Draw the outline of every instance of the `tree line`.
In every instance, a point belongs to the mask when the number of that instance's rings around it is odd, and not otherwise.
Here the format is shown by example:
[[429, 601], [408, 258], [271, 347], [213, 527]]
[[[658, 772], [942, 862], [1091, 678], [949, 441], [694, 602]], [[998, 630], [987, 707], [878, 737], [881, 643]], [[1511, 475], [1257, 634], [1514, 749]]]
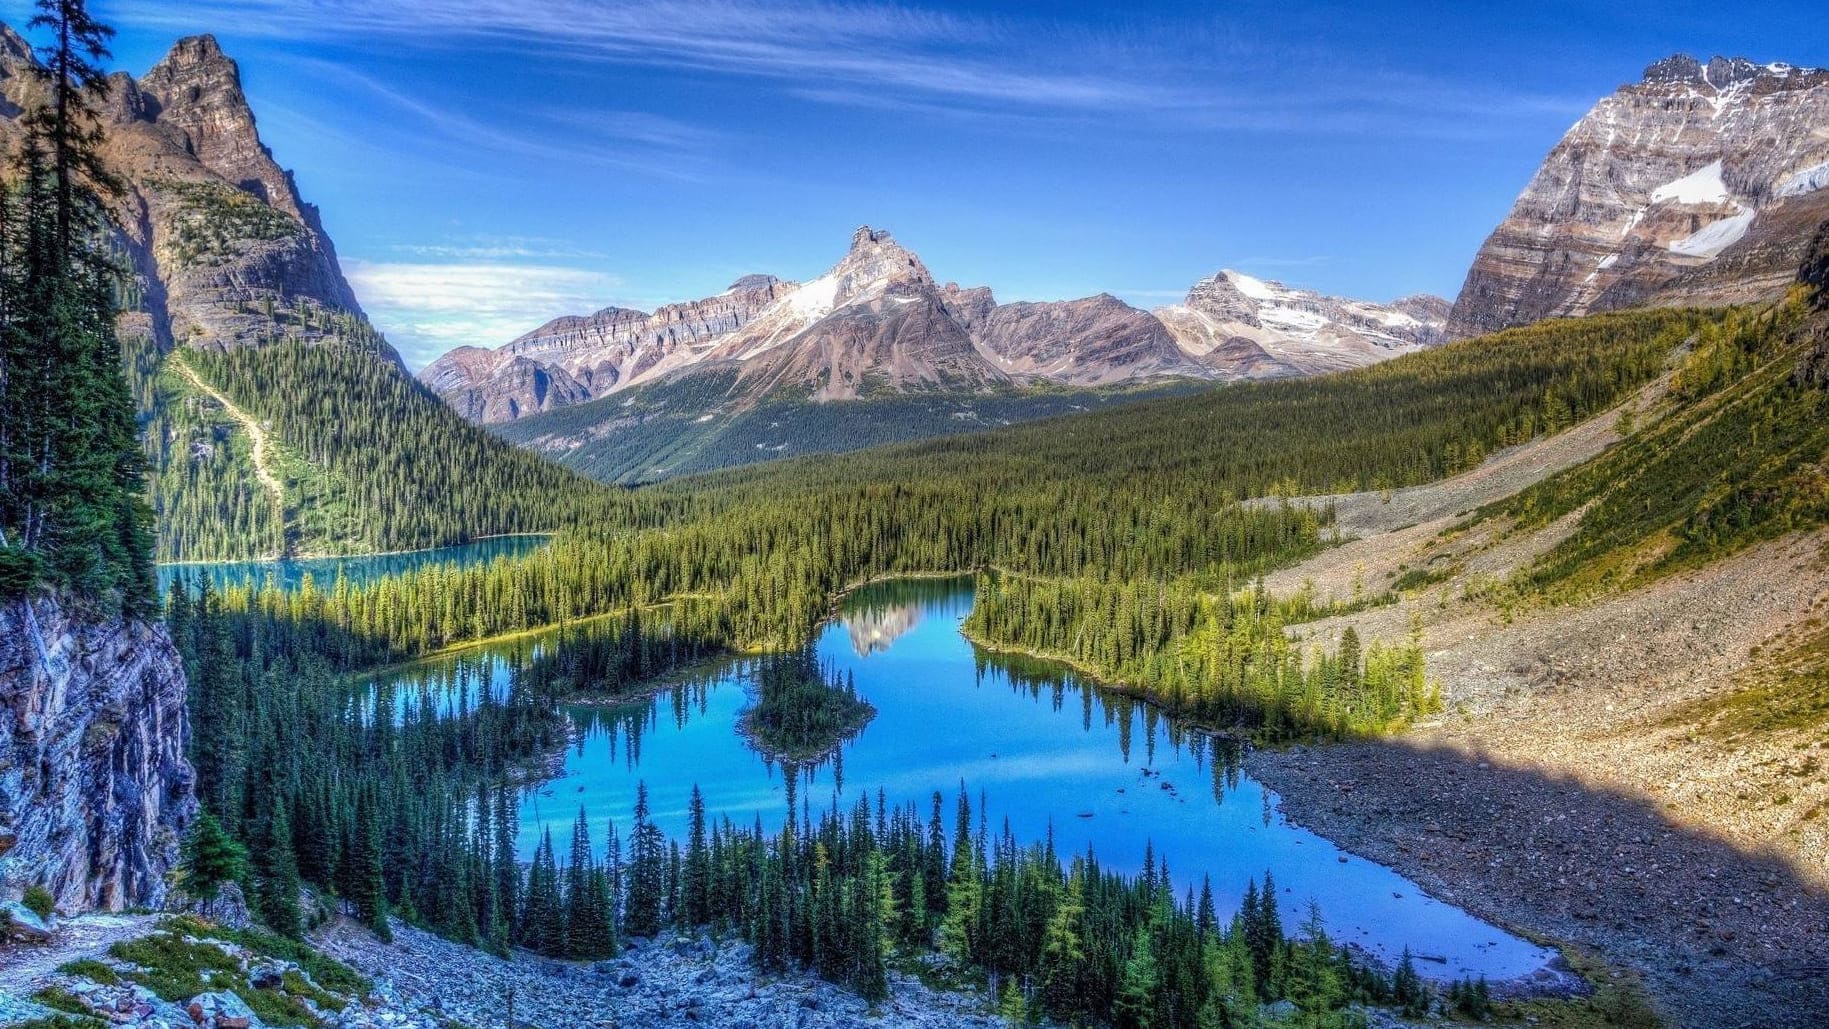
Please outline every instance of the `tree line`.
[[149, 521], [143, 497], [143, 466], [114, 323], [121, 278], [103, 200], [120, 186], [101, 163], [99, 106], [110, 86], [98, 62], [107, 58], [112, 30], [90, 17], [81, 3], [41, 0], [29, 27], [46, 31], [52, 42], [38, 48], [26, 74], [33, 88], [0, 190], [0, 596], [11, 599], [48, 586], [98, 604], [142, 613], [154, 607]]
[[1401, 644], [1364, 643], [1349, 625], [1334, 648], [1306, 648], [1286, 630], [1321, 613], [1305, 594], [1277, 601], [1259, 583], [1252, 589], [1214, 594], [1183, 581], [1114, 583], [1091, 579], [1059, 580], [987, 575], [979, 577], [975, 605], [964, 626], [967, 633], [994, 646], [1063, 658], [1107, 681], [1140, 693], [1175, 713], [1204, 725], [1242, 728], [1262, 738], [1283, 739], [1320, 734], [1337, 737], [1385, 731], [1440, 709], [1440, 695], [1426, 683], [1419, 626]]

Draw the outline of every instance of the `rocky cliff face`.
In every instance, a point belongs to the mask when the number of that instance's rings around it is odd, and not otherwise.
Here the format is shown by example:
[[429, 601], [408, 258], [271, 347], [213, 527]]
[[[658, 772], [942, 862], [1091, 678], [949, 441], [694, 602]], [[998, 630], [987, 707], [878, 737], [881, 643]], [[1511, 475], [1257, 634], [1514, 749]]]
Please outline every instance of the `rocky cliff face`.
[[1807, 330], [1814, 333], [1817, 343], [1798, 363], [1794, 374], [1799, 384], [1829, 389], [1829, 220], [1821, 224], [1813, 235], [1804, 261], [1797, 274], [1798, 284], [1814, 291], [1813, 301], [1816, 313]]
[[218, 348], [260, 344], [288, 338], [310, 342], [352, 338], [386, 350], [365, 321], [315, 209], [301, 199], [290, 174], [279, 166], [262, 142], [236, 66], [211, 36], [186, 38], [137, 82], [125, 75], [114, 76], [105, 157], [129, 187], [116, 204], [116, 219], [147, 289], [142, 315], [162, 350], [176, 345]]
[[195, 811], [191, 770], [183, 755], [187, 735], [184, 676], [178, 655], [161, 625], [84, 617], [51, 598], [21, 603], [0, 606], [0, 896], [16, 897], [31, 884], [47, 886], [64, 910], [160, 905], [165, 897], [167, 873], [176, 862], [179, 836]]
[[1105, 293], [1091, 298], [1053, 303], [1016, 303], [993, 307], [972, 329], [982, 351], [1007, 372], [1082, 386], [1107, 385], [1136, 379], [1175, 376], [1206, 378], [1209, 369], [1180, 348], [1162, 321]]
[[1475, 260], [1449, 320], [1451, 335], [1465, 336], [1537, 320], [1654, 303], [1716, 304], [1764, 299], [1782, 292], [1803, 256], [1813, 230], [1829, 210], [1829, 71], [1716, 57], [1705, 64], [1680, 55], [1652, 65], [1642, 79], [1603, 99], [1563, 137]]
[[1183, 350], [1202, 359], [1211, 371], [1226, 378], [1257, 378], [1308, 375], [1359, 367], [1444, 342], [1448, 304], [1439, 298], [1418, 295], [1384, 305], [1329, 296], [1228, 270], [1197, 283], [1182, 303], [1154, 311]]

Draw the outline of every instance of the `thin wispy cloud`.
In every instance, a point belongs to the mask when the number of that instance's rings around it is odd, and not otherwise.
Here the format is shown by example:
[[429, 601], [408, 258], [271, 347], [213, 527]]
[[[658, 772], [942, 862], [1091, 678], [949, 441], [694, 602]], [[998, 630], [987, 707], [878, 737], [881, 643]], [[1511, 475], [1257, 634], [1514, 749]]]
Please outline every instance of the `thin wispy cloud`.
[[421, 258], [460, 261], [594, 260], [607, 257], [603, 252], [575, 246], [561, 240], [538, 237], [479, 237], [463, 241], [419, 244], [394, 244], [391, 250]]
[[551, 111], [517, 111], [513, 119], [486, 120], [447, 104], [438, 104], [415, 96], [344, 64], [317, 57], [292, 56], [284, 58], [326, 88], [337, 88], [359, 95], [367, 103], [379, 101], [410, 117], [422, 138], [404, 141], [422, 149], [445, 144], [459, 149], [471, 161], [478, 152], [607, 167], [687, 179], [696, 178], [700, 159], [725, 137], [719, 132], [645, 112], [562, 108]]
[[[638, 0], [616, 4], [593, 0], [192, 0], [185, 18], [233, 17], [240, 32], [276, 38], [346, 43], [350, 38], [376, 38], [424, 52], [480, 45], [548, 60], [640, 66], [776, 80], [783, 96], [820, 103], [879, 108], [950, 118], [1096, 117], [1117, 128], [1171, 125], [1206, 131], [1316, 131], [1476, 137], [1510, 119], [1580, 111], [1585, 100], [1436, 81], [1414, 72], [1385, 73], [1359, 67], [1352, 76], [1337, 76], [1338, 54], [1254, 48], [1249, 39], [1213, 19], [1170, 25], [1144, 22], [1095, 34], [1055, 22], [974, 17], [885, 3], [834, 3], [823, 0]], [[651, 146], [678, 148], [698, 145], [693, 127], [631, 116], [601, 120], [595, 128]], [[510, 139], [455, 112], [426, 108], [422, 113], [455, 135], [491, 146], [541, 146], [539, 139]], [[154, 25], [175, 20], [172, 12], [149, 8], [126, 16]], [[385, 95], [390, 88], [372, 80], [362, 84]], [[420, 103], [396, 93], [391, 99], [406, 106]]]
[[618, 276], [570, 267], [481, 260], [449, 263], [345, 260], [342, 267], [374, 323], [384, 331], [411, 367], [417, 369], [451, 348], [467, 345], [496, 347], [560, 314], [590, 312], [610, 304], [625, 284]]

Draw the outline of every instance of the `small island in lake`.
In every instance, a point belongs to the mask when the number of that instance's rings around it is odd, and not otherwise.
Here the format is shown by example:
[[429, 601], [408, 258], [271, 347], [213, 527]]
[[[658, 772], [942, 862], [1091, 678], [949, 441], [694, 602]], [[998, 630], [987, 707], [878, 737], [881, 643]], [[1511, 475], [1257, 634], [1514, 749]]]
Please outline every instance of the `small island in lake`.
[[756, 666], [757, 701], [743, 714], [739, 728], [756, 749], [773, 760], [798, 764], [817, 763], [864, 729], [876, 715], [875, 707], [857, 696], [854, 676], [821, 666], [810, 646], [798, 650], [764, 656]]

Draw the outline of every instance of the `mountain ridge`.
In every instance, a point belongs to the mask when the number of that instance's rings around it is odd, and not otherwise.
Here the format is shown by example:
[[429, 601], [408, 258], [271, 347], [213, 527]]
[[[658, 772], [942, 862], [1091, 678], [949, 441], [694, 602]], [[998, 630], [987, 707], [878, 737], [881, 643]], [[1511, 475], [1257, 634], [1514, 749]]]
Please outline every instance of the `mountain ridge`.
[[[777, 390], [801, 392], [816, 402], [847, 401], [885, 392], [970, 392], [1042, 385], [1095, 388], [1174, 380], [1222, 380], [1298, 375], [1358, 366], [1441, 341], [1447, 301], [1404, 298], [1397, 306], [1334, 298], [1224, 271], [1205, 282], [1248, 280], [1273, 303], [1240, 298], [1246, 313], [1231, 322], [1199, 314], [1203, 282], [1180, 305], [1145, 312], [1106, 292], [1074, 300], [998, 302], [989, 288], [938, 282], [920, 259], [885, 230], [862, 225], [854, 232], [846, 255], [823, 274], [803, 283], [751, 274], [714, 297], [668, 305], [650, 315], [620, 307], [556, 318], [499, 348], [460, 347], [420, 371], [419, 379], [469, 419], [498, 425], [684, 374], [734, 371], [732, 390], [753, 400]], [[1260, 308], [1302, 312], [1277, 324], [1259, 320]], [[662, 328], [678, 320], [688, 331], [666, 335]]]
[[1815, 225], [1829, 214], [1829, 70], [1720, 57], [1705, 62], [1679, 53], [1648, 66], [1642, 78], [1601, 99], [1553, 147], [1508, 214], [1480, 248], [1455, 303], [1448, 330], [1455, 339], [1541, 319], [1652, 304], [1706, 306], [1774, 299], [1788, 287]]
[[[236, 63], [211, 35], [180, 38], [144, 75], [110, 74], [100, 107], [99, 159], [123, 188], [104, 201], [122, 271], [116, 328], [130, 389], [136, 398], [160, 560], [236, 559], [430, 546], [498, 532], [552, 528], [556, 509], [589, 502], [596, 487], [469, 426], [408, 374], [400, 357], [368, 320], [344, 274], [322, 219], [264, 142]], [[17, 143], [22, 113], [40, 99], [38, 60], [27, 39], [0, 25], [0, 146]], [[470, 497], [447, 488], [459, 480], [497, 483], [488, 497]]]

